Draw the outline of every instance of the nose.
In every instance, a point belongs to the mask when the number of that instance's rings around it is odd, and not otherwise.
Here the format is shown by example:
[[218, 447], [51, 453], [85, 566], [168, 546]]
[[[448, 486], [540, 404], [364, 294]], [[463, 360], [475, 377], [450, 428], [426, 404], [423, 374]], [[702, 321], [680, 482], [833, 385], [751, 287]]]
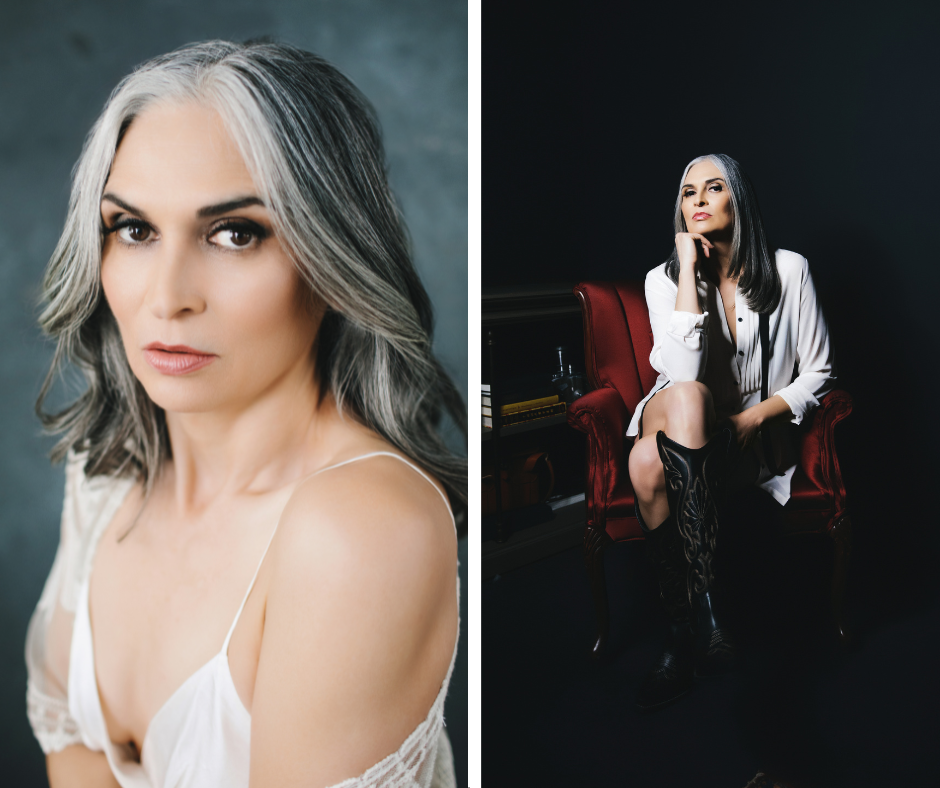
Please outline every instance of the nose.
[[707, 189], [703, 189], [698, 192], [698, 196], [696, 202], [695, 200], [695, 205], [699, 206], [703, 206], [708, 204], [707, 197]]
[[169, 320], [191, 314], [197, 314], [205, 310], [206, 304], [205, 298], [196, 276], [198, 267], [195, 250], [188, 249], [184, 244], [172, 244], [165, 242], [163, 247], [151, 262], [147, 293], [147, 306], [156, 319]]

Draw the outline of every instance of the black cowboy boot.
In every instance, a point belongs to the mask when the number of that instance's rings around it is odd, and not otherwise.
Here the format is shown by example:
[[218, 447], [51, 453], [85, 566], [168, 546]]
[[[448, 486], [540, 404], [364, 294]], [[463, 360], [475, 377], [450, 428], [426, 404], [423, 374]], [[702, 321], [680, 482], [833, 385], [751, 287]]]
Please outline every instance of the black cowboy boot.
[[714, 574], [713, 563], [718, 533], [718, 499], [721, 494], [733, 437], [731, 429], [723, 429], [704, 446], [698, 449], [689, 449], [667, 438], [663, 431], [656, 433], [660, 457], [664, 465], [667, 497], [671, 514], [675, 519], [688, 565], [687, 588], [694, 644], [696, 676], [713, 676], [726, 670], [734, 664], [734, 646], [728, 634], [716, 620], [714, 608]]
[[690, 622], [691, 610], [688, 599], [686, 562], [681, 538], [674, 518], [671, 514], [660, 526], [646, 534], [647, 558], [656, 566], [659, 579], [660, 595], [670, 620], [670, 627], [664, 650], [639, 686], [635, 702], [639, 709], [645, 711], [660, 707], [684, 695], [693, 687], [694, 679], [693, 638]]

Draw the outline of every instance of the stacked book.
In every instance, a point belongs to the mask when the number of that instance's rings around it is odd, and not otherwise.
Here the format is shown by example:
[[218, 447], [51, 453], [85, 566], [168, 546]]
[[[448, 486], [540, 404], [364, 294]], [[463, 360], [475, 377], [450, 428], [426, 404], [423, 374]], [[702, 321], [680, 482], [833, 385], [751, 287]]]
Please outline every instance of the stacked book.
[[482, 384], [482, 426], [485, 428], [492, 428], [491, 392], [490, 384]]
[[[567, 406], [565, 402], [561, 401], [558, 395], [511, 403], [500, 406], [500, 422], [502, 427], [547, 417], [566, 412]], [[482, 423], [484, 428], [492, 428], [492, 403], [491, 392], [489, 384], [482, 384]]]

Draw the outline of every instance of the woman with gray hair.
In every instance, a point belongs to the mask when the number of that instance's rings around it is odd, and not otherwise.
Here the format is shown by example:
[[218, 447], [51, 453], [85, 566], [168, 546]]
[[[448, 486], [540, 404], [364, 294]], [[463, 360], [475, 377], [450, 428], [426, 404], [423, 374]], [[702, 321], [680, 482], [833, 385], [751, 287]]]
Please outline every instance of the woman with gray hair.
[[646, 534], [648, 553], [658, 571], [661, 596], [671, 623], [666, 648], [640, 686], [636, 700], [640, 710], [658, 708], [691, 690], [695, 676], [712, 676], [734, 665], [735, 650], [728, 632], [717, 622], [714, 604], [714, 556], [719, 530], [719, 500], [744, 485], [757, 484], [782, 505], [787, 502], [796, 461], [788, 441], [788, 424], [800, 424], [835, 382], [827, 325], [817, 302], [809, 267], [804, 257], [785, 250], [769, 251], [754, 189], [736, 161], [721, 153], [696, 158], [684, 170], [675, 210], [675, 249], [669, 259], [646, 275], [646, 295], [654, 341], [650, 362], [659, 375], [655, 386], [638, 406], [626, 434], [636, 439], [629, 455], [629, 472], [636, 494], [637, 517]]
[[[48, 429], [62, 435], [53, 458], [66, 460], [66, 490], [59, 551], [28, 631], [28, 717], [46, 755], [52, 788], [86, 785], [143, 788], [225, 786], [345, 786], [363, 788], [454, 785], [452, 757], [443, 724], [443, 705], [457, 649], [458, 591], [454, 511], [466, 507], [466, 461], [447, 450], [435, 427], [445, 411], [466, 435], [465, 404], [431, 352], [431, 307], [411, 260], [406, 230], [387, 183], [380, 132], [370, 104], [335, 68], [313, 55], [283, 44], [211, 42], [184, 48], [144, 64], [119, 84], [87, 139], [76, 169], [65, 228], [45, 275], [42, 328], [57, 341], [55, 358], [36, 407]], [[56, 376], [69, 364], [77, 365], [88, 384], [79, 398], [59, 413], [47, 414], [42, 406]]]

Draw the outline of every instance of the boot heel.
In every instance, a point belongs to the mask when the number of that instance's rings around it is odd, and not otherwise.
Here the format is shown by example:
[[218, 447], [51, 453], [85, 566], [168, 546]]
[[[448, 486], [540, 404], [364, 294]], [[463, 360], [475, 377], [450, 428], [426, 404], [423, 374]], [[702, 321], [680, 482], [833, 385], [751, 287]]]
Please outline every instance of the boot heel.
[[670, 515], [664, 523], [647, 534], [647, 557], [657, 568], [660, 596], [670, 620], [670, 628], [664, 650], [637, 688], [636, 705], [640, 711], [651, 711], [667, 705], [688, 693], [694, 687], [694, 650], [686, 583], [686, 567], [681, 542], [674, 519]]

